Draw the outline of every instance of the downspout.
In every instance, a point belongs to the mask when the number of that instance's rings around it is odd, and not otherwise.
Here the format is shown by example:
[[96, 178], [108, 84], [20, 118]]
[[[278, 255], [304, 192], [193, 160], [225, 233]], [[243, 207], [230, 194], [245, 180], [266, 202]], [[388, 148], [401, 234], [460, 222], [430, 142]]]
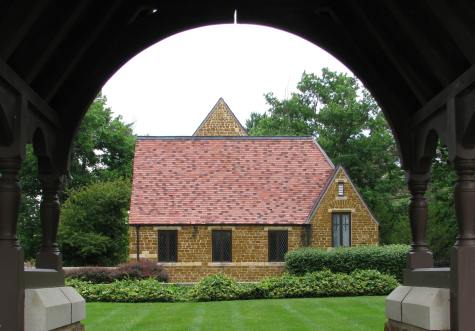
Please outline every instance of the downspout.
[[305, 242], [305, 246], [308, 247], [312, 245], [312, 225], [311, 223], [307, 223], [306, 225], [305, 223], [305, 238], [306, 238]]
[[137, 225], [136, 228], [136, 258], [138, 262], [140, 259], [140, 233], [139, 235], [140, 229], [140, 225]]

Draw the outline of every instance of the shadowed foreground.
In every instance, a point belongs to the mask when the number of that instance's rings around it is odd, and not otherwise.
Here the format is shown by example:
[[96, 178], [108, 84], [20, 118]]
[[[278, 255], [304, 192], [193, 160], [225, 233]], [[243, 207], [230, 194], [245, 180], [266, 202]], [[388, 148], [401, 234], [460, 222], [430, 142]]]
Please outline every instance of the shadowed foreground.
[[153, 330], [204, 330], [208, 331], [217, 330], [293, 330], [344, 331], [349, 330], [358, 331], [382, 330], [385, 322], [384, 307], [384, 297], [351, 297], [347, 298], [321, 298], [237, 301], [199, 303], [143, 303], [139, 304], [107, 303], [87, 303], [87, 318], [84, 322], [88, 331]]

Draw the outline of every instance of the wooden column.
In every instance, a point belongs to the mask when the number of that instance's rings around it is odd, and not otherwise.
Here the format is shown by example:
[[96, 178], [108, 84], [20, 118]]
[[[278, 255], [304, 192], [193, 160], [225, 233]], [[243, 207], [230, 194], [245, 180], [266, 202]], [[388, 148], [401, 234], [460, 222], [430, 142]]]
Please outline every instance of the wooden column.
[[408, 184], [411, 195], [411, 200], [409, 209], [412, 238], [411, 249], [408, 255], [407, 267], [411, 269], [420, 268], [429, 268], [433, 267], [433, 256], [426, 243], [426, 231], [428, 219], [428, 209], [425, 194], [429, 180], [429, 174], [419, 174], [409, 173], [408, 180]]
[[457, 238], [455, 245], [452, 250], [451, 259], [451, 330], [466, 331], [475, 330], [475, 177], [475, 160], [469, 159], [455, 158], [455, 167], [458, 177], [456, 182], [454, 191], [455, 195], [455, 206], [459, 232]]
[[39, 178], [42, 186], [42, 200], [40, 208], [40, 214], [42, 230], [42, 245], [36, 260], [36, 267], [44, 269], [53, 269], [60, 270], [62, 267], [62, 257], [57, 242], [57, 236], [60, 212], [59, 192], [62, 182], [62, 177], [58, 175], [46, 174], [40, 174]]
[[24, 269], [24, 255], [17, 239], [17, 225], [21, 193], [18, 177], [21, 164], [21, 158], [0, 158], [0, 258], [0, 330], [23, 330], [24, 326], [24, 281], [23, 277]]

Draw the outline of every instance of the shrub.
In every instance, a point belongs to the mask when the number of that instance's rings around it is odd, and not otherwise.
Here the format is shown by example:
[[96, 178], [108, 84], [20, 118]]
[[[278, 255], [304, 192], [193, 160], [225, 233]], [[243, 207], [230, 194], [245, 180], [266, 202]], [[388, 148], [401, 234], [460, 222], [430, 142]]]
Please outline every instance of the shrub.
[[269, 278], [261, 282], [259, 285], [266, 298], [279, 298], [312, 297], [345, 296], [368, 295], [386, 295], [399, 285], [395, 278], [389, 275], [382, 274], [378, 271], [372, 270], [359, 270], [350, 274], [338, 273], [333, 273], [328, 270], [318, 272], [308, 273], [304, 276], [296, 276], [287, 274], [281, 277]]
[[403, 245], [388, 245], [386, 246], [368, 246], [345, 248], [339, 248], [328, 251], [314, 248], [304, 248], [292, 251], [286, 254], [285, 261], [288, 272], [295, 275], [303, 275], [309, 272], [321, 271], [325, 269], [328, 269], [334, 272], [349, 273], [359, 269], [372, 269], [377, 270], [383, 273], [392, 275], [402, 281], [402, 271], [405, 267], [407, 254], [409, 250], [409, 246]]
[[130, 181], [121, 179], [108, 182], [98, 182], [69, 192], [69, 198], [64, 204], [61, 210], [61, 221], [59, 231], [59, 240], [66, 265], [93, 265], [112, 266], [127, 260], [128, 235], [127, 212], [129, 208], [130, 190]]
[[66, 277], [75, 278], [85, 281], [89, 281], [93, 283], [110, 283], [115, 280], [134, 279], [142, 279], [153, 278], [158, 281], [164, 282], [168, 280], [168, 274], [164, 268], [151, 261], [142, 261], [138, 262], [133, 262], [119, 265], [117, 268], [97, 267], [87, 267], [69, 270], [66, 271]]
[[231, 300], [235, 300], [240, 298], [241, 290], [240, 286], [234, 280], [227, 276], [223, 274], [216, 274], [204, 278], [190, 290], [189, 297], [194, 301], [214, 301]]
[[237, 283], [232, 279], [222, 274], [206, 277], [193, 287], [189, 288], [171, 284], [161, 283], [153, 279], [141, 280], [117, 280], [111, 283], [103, 284], [95, 284], [89, 281], [67, 278], [67, 285], [75, 287], [81, 295], [89, 301], [120, 302], [161, 302], [184, 301], [215, 301], [245, 299], [278, 298], [313, 297], [372, 295], [385, 295], [391, 292], [398, 284], [394, 277], [386, 275], [374, 270], [359, 270], [350, 274], [334, 273], [328, 270], [317, 272], [309, 273], [304, 276], [298, 276], [287, 274], [280, 277], [269, 278], [254, 284], [249, 283], [243, 284]]
[[186, 296], [187, 288], [175, 285], [162, 283], [153, 279], [139, 280], [127, 280], [115, 281], [111, 283], [97, 284], [90, 282], [77, 279], [67, 279], [66, 285], [74, 287], [88, 302], [128, 302], [132, 303], [137, 302], [164, 302], [183, 301]]

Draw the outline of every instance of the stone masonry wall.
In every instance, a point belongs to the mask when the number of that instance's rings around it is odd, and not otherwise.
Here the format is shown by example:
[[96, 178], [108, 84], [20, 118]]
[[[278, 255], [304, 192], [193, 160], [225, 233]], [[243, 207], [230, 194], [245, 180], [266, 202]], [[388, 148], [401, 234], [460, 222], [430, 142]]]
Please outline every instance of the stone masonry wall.
[[[208, 226], [204, 225], [196, 226], [187, 225], [178, 227], [168, 226], [140, 226], [140, 258], [157, 260], [157, 230], [162, 229], [178, 229], [178, 263], [163, 263], [169, 273], [171, 282], [196, 282], [205, 276], [221, 272], [226, 274], [240, 281], [255, 281], [268, 276], [274, 276], [282, 274], [284, 270], [284, 264], [279, 262], [268, 262], [268, 229], [285, 229], [289, 231], [288, 244], [289, 251], [305, 245], [305, 231], [303, 226], [276, 227], [272, 226]], [[232, 229], [232, 263], [220, 263], [212, 262], [212, 246], [211, 232], [215, 229]], [[135, 226], [130, 226], [130, 244], [129, 251], [131, 260], [136, 258]]]
[[[379, 234], [378, 225], [372, 218], [370, 213], [357, 193], [353, 188], [343, 169], [340, 168], [334, 179], [320, 203], [317, 211], [312, 220], [312, 233], [311, 246], [316, 247], [332, 247], [332, 212], [351, 212], [351, 245], [353, 246], [378, 244], [379, 240]], [[343, 197], [338, 197], [338, 183], [343, 181], [345, 193]]]
[[197, 136], [247, 136], [246, 132], [240, 124], [222, 99], [220, 99], [216, 105], [202, 124], [198, 129], [194, 135]]

